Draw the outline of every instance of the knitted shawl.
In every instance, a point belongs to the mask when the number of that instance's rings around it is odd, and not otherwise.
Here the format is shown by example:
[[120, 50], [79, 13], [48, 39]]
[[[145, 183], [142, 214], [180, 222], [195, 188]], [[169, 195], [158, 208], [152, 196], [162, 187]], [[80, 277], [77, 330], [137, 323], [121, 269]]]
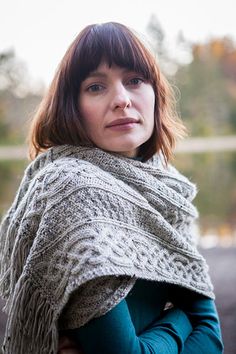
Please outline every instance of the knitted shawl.
[[95, 148], [64, 145], [51, 148], [37, 157], [27, 168], [13, 204], [2, 221], [0, 233], [0, 293], [7, 300], [5, 308], [8, 316], [3, 352], [9, 354], [57, 354], [58, 330], [82, 326], [91, 319], [103, 315], [126, 297], [138, 278], [176, 284], [214, 299], [213, 289], [208, 272], [208, 267], [203, 257], [199, 253], [193, 237], [192, 225], [199, 214], [191, 202], [196, 193], [196, 186], [171, 166], [164, 167], [163, 159], [157, 154], [145, 163]]

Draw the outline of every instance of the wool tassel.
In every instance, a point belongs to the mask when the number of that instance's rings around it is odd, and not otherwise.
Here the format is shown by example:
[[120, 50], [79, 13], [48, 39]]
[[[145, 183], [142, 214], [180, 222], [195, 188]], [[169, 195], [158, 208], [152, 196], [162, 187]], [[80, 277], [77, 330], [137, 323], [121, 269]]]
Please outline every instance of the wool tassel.
[[41, 293], [38, 288], [34, 285], [27, 275], [22, 275], [16, 286], [14, 294], [14, 301], [9, 300], [8, 306], [9, 310], [4, 343], [2, 349], [4, 354], [56, 354], [58, 345], [58, 337], [56, 313], [46, 298]]

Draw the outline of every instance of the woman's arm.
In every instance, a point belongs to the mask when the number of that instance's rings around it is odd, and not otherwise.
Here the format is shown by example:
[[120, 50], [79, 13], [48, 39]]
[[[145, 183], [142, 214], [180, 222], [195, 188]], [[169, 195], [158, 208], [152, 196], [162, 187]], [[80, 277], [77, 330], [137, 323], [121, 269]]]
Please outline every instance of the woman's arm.
[[219, 319], [215, 304], [213, 300], [204, 296], [183, 288], [178, 288], [175, 286], [172, 287], [173, 300], [172, 298], [173, 303], [185, 312], [189, 319], [193, 327], [193, 331], [184, 344], [183, 354], [219, 354], [223, 352], [223, 344], [222, 339]]
[[76, 344], [73, 340], [69, 339], [69, 337], [65, 336], [60, 336], [59, 339], [57, 354], [84, 354], [83, 352]]
[[164, 316], [159, 320], [154, 322], [144, 331], [137, 337], [135, 330], [125, 298], [115, 307], [103, 316], [94, 319], [81, 328], [67, 331], [67, 335], [80, 345], [83, 349], [84, 354], [146, 354], [154, 353], [163, 354], [175, 354], [180, 353], [183, 349], [185, 340], [192, 331], [192, 327], [187, 317], [181, 309], [172, 309], [164, 312]]

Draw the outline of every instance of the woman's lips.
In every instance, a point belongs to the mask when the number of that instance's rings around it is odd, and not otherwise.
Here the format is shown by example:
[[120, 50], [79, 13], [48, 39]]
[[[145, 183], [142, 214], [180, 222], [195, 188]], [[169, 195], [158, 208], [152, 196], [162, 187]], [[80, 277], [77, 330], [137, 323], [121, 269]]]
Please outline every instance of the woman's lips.
[[140, 122], [136, 119], [132, 118], [123, 118], [115, 120], [106, 126], [108, 128], [110, 128], [114, 130], [125, 130], [133, 128], [135, 125], [139, 123]]

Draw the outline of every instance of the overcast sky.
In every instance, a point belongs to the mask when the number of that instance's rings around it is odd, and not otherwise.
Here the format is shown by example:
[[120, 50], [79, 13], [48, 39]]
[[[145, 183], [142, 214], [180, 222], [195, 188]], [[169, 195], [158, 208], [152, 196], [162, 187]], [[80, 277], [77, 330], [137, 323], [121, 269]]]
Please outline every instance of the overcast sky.
[[33, 79], [43, 81], [47, 85], [53, 77], [56, 67], [68, 46], [83, 27], [89, 24], [110, 21], [122, 22], [147, 37], [146, 27], [152, 14], [156, 15], [163, 28], [170, 43], [177, 35], [180, 30], [189, 41], [203, 41], [211, 37], [230, 35], [236, 40], [236, 0], [171, 0], [92, 0], [0, 0], [1, 15], [0, 26], [0, 52], [11, 48], [15, 50], [16, 55], [25, 62]]

